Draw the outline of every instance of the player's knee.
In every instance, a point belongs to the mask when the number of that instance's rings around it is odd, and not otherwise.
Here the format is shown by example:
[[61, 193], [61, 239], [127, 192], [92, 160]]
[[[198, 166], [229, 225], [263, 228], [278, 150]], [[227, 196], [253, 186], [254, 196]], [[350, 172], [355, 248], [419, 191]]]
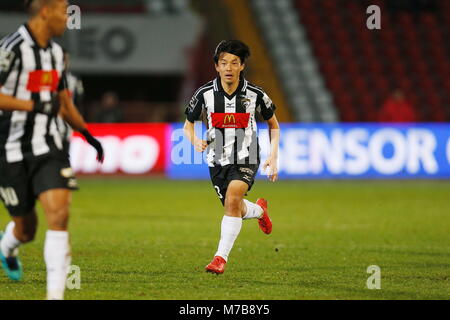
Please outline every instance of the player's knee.
[[58, 208], [60, 209], [55, 209], [48, 212], [47, 211], [48, 224], [50, 229], [53, 230], [64, 230], [67, 228], [69, 216], [68, 211], [66, 208]]
[[31, 212], [31, 213], [20, 219], [15, 219], [15, 228], [14, 233], [16, 237], [20, 242], [25, 243], [30, 242], [34, 240], [37, 229], [37, 221], [36, 214], [35, 212]]
[[15, 235], [17, 239], [18, 240], [22, 243], [27, 243], [32, 241], [35, 239], [36, 231], [36, 227], [34, 226], [27, 226], [29, 227], [20, 228], [16, 230], [16, 234]]
[[225, 202], [225, 209], [227, 214], [234, 216], [240, 216], [241, 214], [241, 203], [242, 199], [239, 197], [230, 195], [226, 197]]
[[21, 243], [25, 243], [32, 242], [35, 238], [35, 232], [26, 232], [28, 233], [23, 233], [17, 236], [17, 241], [18, 239]]

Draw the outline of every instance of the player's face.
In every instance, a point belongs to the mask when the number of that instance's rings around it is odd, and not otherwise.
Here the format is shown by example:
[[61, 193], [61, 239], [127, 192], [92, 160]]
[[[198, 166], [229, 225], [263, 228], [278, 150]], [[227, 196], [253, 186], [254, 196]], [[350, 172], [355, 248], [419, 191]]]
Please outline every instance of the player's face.
[[240, 73], [244, 70], [245, 65], [241, 63], [241, 61], [239, 57], [235, 55], [228, 53], [222, 53], [218, 62], [216, 65], [216, 70], [219, 74], [220, 77], [226, 84], [230, 85], [234, 84], [239, 81], [240, 77]]
[[59, 37], [63, 35], [66, 29], [67, 21], [68, 17], [67, 12], [68, 4], [67, 0], [55, 0], [51, 5], [47, 7], [47, 16], [48, 26], [53, 36]]

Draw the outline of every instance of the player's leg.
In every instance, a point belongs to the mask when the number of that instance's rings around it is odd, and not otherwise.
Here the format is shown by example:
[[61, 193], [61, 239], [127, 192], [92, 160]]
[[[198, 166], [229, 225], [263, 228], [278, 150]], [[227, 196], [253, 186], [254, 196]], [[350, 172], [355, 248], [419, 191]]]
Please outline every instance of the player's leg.
[[1, 251], [4, 256], [8, 257], [12, 255], [20, 245], [33, 241], [36, 233], [37, 227], [37, 215], [34, 209], [26, 215], [20, 216], [12, 217], [12, 221], [6, 226], [0, 245]]
[[220, 274], [224, 272], [225, 265], [228, 260], [228, 257], [239, 234], [242, 226], [242, 200], [247, 191], [249, 186], [244, 181], [232, 180], [227, 187], [224, 203], [225, 214], [221, 223], [221, 235], [217, 251], [214, 259], [206, 268], [207, 271], [213, 273]]
[[256, 203], [251, 202], [244, 198], [241, 204], [241, 208], [243, 220], [254, 219], [259, 219], [263, 215], [264, 211], [262, 207]]
[[237, 180], [232, 180], [228, 186], [225, 198], [225, 214], [222, 220], [221, 229], [221, 236], [216, 256], [221, 256], [226, 262], [230, 252], [240, 232], [242, 225], [242, 202], [244, 196], [248, 190], [248, 186], [245, 182]]
[[258, 198], [255, 204], [245, 199], [243, 200], [242, 204], [243, 220], [254, 219], [258, 219], [258, 223], [261, 230], [266, 234], [270, 234], [272, 231], [272, 222], [268, 214], [268, 207], [267, 200], [262, 198]]
[[0, 258], [3, 268], [10, 279], [15, 280], [21, 280], [22, 276], [22, 267], [18, 256], [19, 252], [19, 247], [23, 244], [33, 240], [37, 229], [37, 216], [34, 208], [35, 204], [35, 199], [31, 189], [26, 166], [21, 162], [10, 164], [3, 161], [0, 165], [0, 197], [12, 218], [6, 227], [5, 232], [0, 232]]
[[[260, 198], [254, 203], [247, 200], [243, 199], [241, 203], [241, 209], [243, 220], [254, 219], [258, 219], [258, 223], [260, 228], [264, 233], [269, 234], [272, 232], [272, 223], [268, 214], [268, 207], [267, 202], [264, 198]], [[238, 165], [233, 171], [233, 175], [234, 179], [240, 180], [246, 182], [249, 187], [248, 191], [250, 191], [254, 183], [256, 175], [259, 165]]]
[[69, 211], [71, 200], [71, 191], [67, 189], [53, 189], [44, 192], [39, 195], [39, 200], [43, 208], [46, 218], [49, 230], [58, 231], [68, 231]]
[[71, 262], [71, 255], [68, 230], [69, 212], [69, 208], [71, 200], [71, 190], [76, 190], [77, 184], [67, 156], [66, 154], [61, 153], [60, 155], [50, 156], [36, 164], [36, 172], [33, 179], [33, 189], [43, 207], [48, 225], [48, 229], [46, 233], [44, 247], [44, 257], [47, 269], [47, 298], [52, 300], [63, 299], [66, 282], [68, 268]]
[[60, 300], [64, 298], [64, 293], [66, 282], [68, 268], [71, 262], [71, 253], [70, 249], [68, 228], [69, 212], [69, 208], [71, 200], [71, 194], [70, 190], [64, 189], [53, 189], [44, 192], [39, 195], [39, 199], [41, 203], [47, 219], [48, 227], [46, 234], [44, 248], [44, 257], [47, 269], [47, 299], [52, 300]]
[[6, 226], [5, 232], [0, 234], [0, 258], [4, 269], [8, 277], [12, 280], [18, 281], [22, 279], [22, 266], [18, 256], [19, 254], [19, 247], [24, 244], [33, 241], [35, 236], [37, 227], [37, 216], [34, 208], [31, 212], [23, 216], [12, 217], [12, 221]]

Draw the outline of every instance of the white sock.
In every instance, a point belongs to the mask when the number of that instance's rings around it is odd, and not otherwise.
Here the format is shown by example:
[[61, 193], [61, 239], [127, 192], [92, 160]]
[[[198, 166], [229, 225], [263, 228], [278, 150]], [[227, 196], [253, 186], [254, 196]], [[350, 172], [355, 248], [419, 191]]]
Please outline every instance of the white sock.
[[71, 262], [69, 239], [69, 233], [66, 231], [57, 231], [47, 230], [44, 248], [44, 257], [47, 269], [47, 300], [62, 300], [64, 297], [64, 293], [68, 269]]
[[249, 219], [260, 218], [262, 215], [264, 211], [263, 210], [260, 206], [245, 199], [243, 200], [246, 206], [246, 215], [242, 218], [245, 220]]
[[235, 241], [239, 234], [242, 226], [242, 218], [226, 216], [224, 216], [222, 220], [221, 227], [221, 238], [219, 243], [218, 250], [215, 256], [220, 256], [226, 261], [228, 260], [228, 256], [233, 246]]
[[13, 232], [15, 225], [14, 221], [11, 221], [7, 226], [5, 230], [5, 232], [0, 244], [2, 254], [6, 257], [15, 256], [19, 255], [18, 254], [18, 248], [22, 243], [18, 240], [15, 237]]

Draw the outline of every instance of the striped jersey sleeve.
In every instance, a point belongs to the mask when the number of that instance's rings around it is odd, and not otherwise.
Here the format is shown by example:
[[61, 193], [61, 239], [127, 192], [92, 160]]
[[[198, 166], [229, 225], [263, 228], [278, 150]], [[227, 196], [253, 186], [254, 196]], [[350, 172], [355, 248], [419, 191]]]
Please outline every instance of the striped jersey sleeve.
[[3, 86], [6, 82], [16, 63], [21, 57], [20, 53], [16, 49], [21, 40], [22, 39], [18, 36], [11, 35], [11, 36], [5, 38], [0, 41], [0, 86]]
[[185, 113], [187, 117], [187, 120], [191, 122], [192, 123], [199, 120], [203, 109], [204, 103], [204, 101], [203, 94], [198, 94], [193, 96], [190, 102], [188, 107], [186, 108]]
[[191, 99], [189, 104], [185, 111], [186, 117], [187, 115], [187, 120], [193, 123], [196, 121], [200, 120], [201, 115], [205, 104], [204, 98], [204, 94], [206, 91], [211, 89], [213, 85], [211, 81], [209, 83], [199, 88], [196, 93], [195, 93]]
[[270, 120], [273, 116], [275, 112], [276, 108], [276, 107], [270, 97], [265, 93], [263, 89], [254, 85], [250, 84], [249, 85], [249, 89], [257, 93], [257, 100], [256, 104], [257, 106], [257, 110], [261, 115], [264, 120]]

